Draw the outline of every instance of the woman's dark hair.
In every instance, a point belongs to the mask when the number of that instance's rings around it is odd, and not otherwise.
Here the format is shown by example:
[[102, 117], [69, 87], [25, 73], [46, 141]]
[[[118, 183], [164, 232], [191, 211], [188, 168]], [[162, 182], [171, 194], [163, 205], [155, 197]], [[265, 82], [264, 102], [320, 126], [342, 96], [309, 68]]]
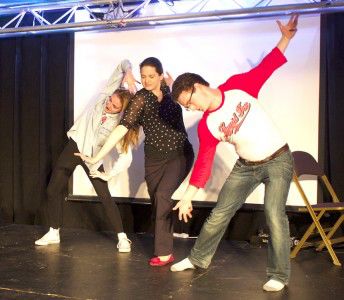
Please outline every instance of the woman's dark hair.
[[195, 82], [206, 86], [209, 86], [209, 84], [204, 78], [197, 74], [193, 73], [184, 73], [180, 75], [179, 75], [174, 82], [172, 88], [172, 99], [176, 102], [177, 102], [180, 95], [183, 91], [191, 91], [194, 86]]
[[157, 73], [160, 75], [163, 74], [163, 69], [162, 64], [159, 59], [158, 59], [154, 57], [149, 57], [145, 59], [139, 64], [141, 70], [144, 66], [150, 66], [155, 68]]

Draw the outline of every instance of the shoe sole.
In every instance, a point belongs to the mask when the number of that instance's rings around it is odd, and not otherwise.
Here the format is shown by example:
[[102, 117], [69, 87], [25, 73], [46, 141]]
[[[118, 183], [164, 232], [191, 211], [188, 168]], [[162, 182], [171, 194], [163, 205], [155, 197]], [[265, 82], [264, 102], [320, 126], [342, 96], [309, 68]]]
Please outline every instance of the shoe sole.
[[118, 249], [118, 252], [123, 253], [127, 253], [131, 252], [131, 249]]
[[173, 272], [180, 272], [188, 270], [195, 270], [195, 268], [191, 268], [190, 266], [190, 268], [180, 269], [176, 269], [171, 266], [170, 271]]
[[285, 287], [284, 285], [282, 288], [278, 289], [271, 287], [263, 287], [263, 290], [269, 292], [277, 292], [282, 291]]
[[278, 292], [283, 290], [284, 288], [284, 287], [280, 289], [267, 288], [263, 288], [264, 291], [269, 292]]
[[173, 263], [173, 261], [168, 261], [168, 262], [161, 264], [162, 263], [158, 264], [155, 264], [150, 262], [150, 264], [149, 262], [150, 266], [157, 267], [161, 266], [165, 266], [171, 263]]
[[59, 241], [53, 241], [45, 243], [35, 242], [35, 245], [40, 246], [45, 246], [51, 244], [58, 244], [61, 242]]

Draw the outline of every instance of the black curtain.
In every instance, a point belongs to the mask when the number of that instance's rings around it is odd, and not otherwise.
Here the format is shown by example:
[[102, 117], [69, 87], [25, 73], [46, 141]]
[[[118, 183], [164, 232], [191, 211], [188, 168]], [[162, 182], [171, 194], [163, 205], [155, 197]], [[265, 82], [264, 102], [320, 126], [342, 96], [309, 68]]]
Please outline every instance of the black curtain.
[[323, 166], [328, 177], [339, 197], [343, 202], [344, 188], [344, 118], [343, 120], [344, 112], [344, 13], [332, 14], [322, 16], [321, 21], [321, 57], [320, 80], [320, 103], [319, 118], [320, 122], [319, 127], [319, 161]]
[[66, 141], [65, 133], [70, 121], [73, 103], [71, 94], [73, 90], [70, 84], [73, 74], [73, 36], [69, 34], [54, 34], [15, 38], [0, 39], [0, 107], [1, 115], [0, 138], [1, 143], [0, 152], [0, 203], [2, 219], [9, 222], [33, 224], [35, 220], [41, 201], [45, 199], [47, 185], [51, 171]]

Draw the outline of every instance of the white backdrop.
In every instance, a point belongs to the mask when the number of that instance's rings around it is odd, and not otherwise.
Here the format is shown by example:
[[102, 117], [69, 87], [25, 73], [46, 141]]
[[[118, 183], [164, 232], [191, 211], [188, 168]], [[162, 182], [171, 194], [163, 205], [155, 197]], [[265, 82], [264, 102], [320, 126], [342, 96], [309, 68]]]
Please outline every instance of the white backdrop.
[[[74, 113], [76, 119], [90, 102], [94, 101], [109, 77], [113, 69], [122, 59], [127, 58], [133, 63], [135, 77], [140, 80], [138, 64], [148, 56], [156, 56], [162, 61], [165, 70], [171, 73], [173, 78], [186, 71], [198, 73], [210, 82], [211, 86], [217, 86], [226, 80], [229, 76], [246, 71], [256, 65], [278, 42], [280, 35], [275, 19], [258, 19], [227, 22], [181, 25], [117, 32], [97, 33], [75, 33], [75, 74]], [[317, 158], [318, 154], [319, 63], [319, 48], [320, 20], [319, 16], [302, 16], [299, 21], [299, 29], [286, 52], [288, 63], [274, 73], [260, 92], [259, 99], [288, 142], [292, 150], [308, 151]], [[144, 167], [143, 145], [133, 152], [134, 159], [130, 169], [108, 183], [113, 196], [126, 197], [149, 198], [144, 181]], [[199, 191], [195, 200], [216, 201], [218, 192], [236, 160], [236, 156], [231, 145], [221, 143], [218, 147], [211, 177], [205, 189]], [[74, 174], [73, 195], [96, 195], [82, 169], [78, 167]], [[197, 155], [198, 144], [196, 125], [202, 113], [184, 111], [183, 114], [190, 140]], [[248, 199], [246, 203], [263, 203], [264, 186], [260, 186]], [[304, 205], [293, 185], [288, 200], [288, 205]], [[305, 189], [314, 195], [312, 202], [316, 202], [316, 185], [306, 181]], [[186, 186], [185, 181], [174, 195], [173, 199], [179, 199]]]

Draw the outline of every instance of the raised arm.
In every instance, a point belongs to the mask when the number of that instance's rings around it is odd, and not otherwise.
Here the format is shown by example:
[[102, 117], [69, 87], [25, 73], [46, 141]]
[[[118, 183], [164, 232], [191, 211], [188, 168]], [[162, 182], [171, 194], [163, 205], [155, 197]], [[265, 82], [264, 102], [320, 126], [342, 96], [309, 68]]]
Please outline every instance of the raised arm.
[[290, 40], [295, 36], [297, 29], [298, 20], [298, 16], [297, 14], [293, 14], [286, 25], [282, 24], [279, 20], [276, 21], [280, 29], [282, 36], [280, 40], [277, 45], [277, 48], [283, 53], [284, 53], [289, 44]]
[[277, 69], [281, 66], [287, 61], [283, 53], [286, 49], [288, 45], [291, 38], [293, 38], [296, 32], [296, 29], [298, 17], [297, 15], [292, 15], [289, 21], [286, 25], [281, 24], [281, 22], [277, 21], [281, 31], [282, 36], [276, 47], [268, 54], [264, 58], [258, 65], [249, 71], [244, 73], [235, 75], [230, 77], [226, 82], [219, 86], [219, 90], [220, 89], [225, 92], [225, 91], [233, 89], [239, 89], [244, 91], [257, 99], [261, 88], [273, 73]]
[[135, 93], [136, 91], [135, 80], [132, 73], [132, 66], [129, 60], [125, 59], [121, 61], [121, 62], [114, 70], [109, 79], [106, 86], [101, 93], [103, 96], [108, 97], [112, 95], [121, 85], [122, 83], [126, 83], [128, 86], [128, 88], [131, 93]]

